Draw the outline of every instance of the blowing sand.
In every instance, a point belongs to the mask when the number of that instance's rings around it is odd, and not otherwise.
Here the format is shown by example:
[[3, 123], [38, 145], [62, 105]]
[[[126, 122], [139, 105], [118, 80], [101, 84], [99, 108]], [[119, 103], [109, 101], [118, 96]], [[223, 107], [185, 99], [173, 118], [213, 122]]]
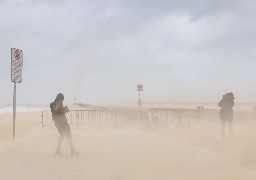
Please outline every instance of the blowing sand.
[[0, 179], [5, 180], [116, 180], [196, 180], [200, 179], [205, 180], [256, 180], [256, 123], [252, 121], [245, 122], [237, 120], [234, 125], [235, 137], [232, 139], [228, 137], [225, 139], [220, 139], [220, 127], [218, 121], [209, 123], [192, 124], [186, 127], [178, 128], [175, 126], [171, 126], [164, 128], [150, 128], [146, 127], [134, 128], [100, 128], [96, 129], [76, 128], [72, 129], [75, 144], [80, 153], [80, 156], [71, 156], [66, 142], [63, 145], [63, 155], [54, 155], [58, 134], [55, 128], [41, 128], [40, 119], [40, 113], [32, 112], [34, 113], [18, 113], [17, 118], [17, 138], [15, 144], [11, 143], [12, 114], [0, 114]]

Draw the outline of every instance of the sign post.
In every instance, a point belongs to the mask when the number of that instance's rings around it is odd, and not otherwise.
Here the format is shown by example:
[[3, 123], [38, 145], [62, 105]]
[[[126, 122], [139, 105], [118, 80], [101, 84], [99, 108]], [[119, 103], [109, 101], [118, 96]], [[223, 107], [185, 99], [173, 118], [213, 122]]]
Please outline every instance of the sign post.
[[140, 109], [142, 106], [142, 100], [140, 94], [141, 91], [143, 91], [143, 85], [141, 84], [137, 84], [137, 90], [139, 93], [138, 106]]
[[13, 140], [15, 140], [16, 124], [16, 84], [17, 82], [20, 83], [22, 82], [22, 77], [23, 59], [23, 51], [15, 48], [11, 48], [11, 80], [14, 84], [13, 97]]
[[16, 121], [16, 82], [14, 82], [14, 86], [13, 97], [13, 140], [15, 140], [15, 135], [16, 129], [15, 131], [16, 123], [15, 125]]

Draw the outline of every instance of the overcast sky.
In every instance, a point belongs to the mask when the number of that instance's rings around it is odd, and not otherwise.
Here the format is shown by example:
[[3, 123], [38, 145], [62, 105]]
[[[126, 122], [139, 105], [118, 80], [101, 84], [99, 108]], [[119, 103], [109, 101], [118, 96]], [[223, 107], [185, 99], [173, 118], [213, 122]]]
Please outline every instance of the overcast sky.
[[18, 104], [29, 103], [45, 104], [53, 100], [58, 92], [63, 92], [68, 102], [72, 102], [76, 95], [79, 102], [100, 104], [101, 103], [137, 102], [136, 84], [140, 83], [144, 84], [144, 91], [141, 98], [145, 101], [162, 101], [166, 102], [189, 101], [218, 101], [223, 93], [233, 91], [237, 101], [256, 101], [256, 34], [256, 0], [118, 0], [0, 0], [0, 104], [12, 103], [13, 84], [11, 83], [10, 60], [10, 48], [17, 48], [22, 49], [24, 53], [23, 82], [17, 85]]

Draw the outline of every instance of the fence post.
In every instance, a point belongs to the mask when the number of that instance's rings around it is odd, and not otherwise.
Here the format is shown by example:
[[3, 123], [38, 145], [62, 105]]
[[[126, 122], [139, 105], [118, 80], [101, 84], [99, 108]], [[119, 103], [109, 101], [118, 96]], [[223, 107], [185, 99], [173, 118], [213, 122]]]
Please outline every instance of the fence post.
[[44, 111], [42, 111], [41, 116], [42, 121], [41, 122], [43, 128], [44, 128], [44, 124], [42, 123], [44, 123], [43, 118], [44, 120], [43, 115], [44, 117]]

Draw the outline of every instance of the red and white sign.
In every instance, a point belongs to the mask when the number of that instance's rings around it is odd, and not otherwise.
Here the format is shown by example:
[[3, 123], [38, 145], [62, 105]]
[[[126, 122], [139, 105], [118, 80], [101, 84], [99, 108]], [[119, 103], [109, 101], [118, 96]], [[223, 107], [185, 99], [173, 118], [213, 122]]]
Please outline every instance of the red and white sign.
[[11, 48], [11, 80], [12, 82], [16, 82], [21, 83], [22, 81], [22, 76], [23, 60], [23, 51], [15, 48]]

